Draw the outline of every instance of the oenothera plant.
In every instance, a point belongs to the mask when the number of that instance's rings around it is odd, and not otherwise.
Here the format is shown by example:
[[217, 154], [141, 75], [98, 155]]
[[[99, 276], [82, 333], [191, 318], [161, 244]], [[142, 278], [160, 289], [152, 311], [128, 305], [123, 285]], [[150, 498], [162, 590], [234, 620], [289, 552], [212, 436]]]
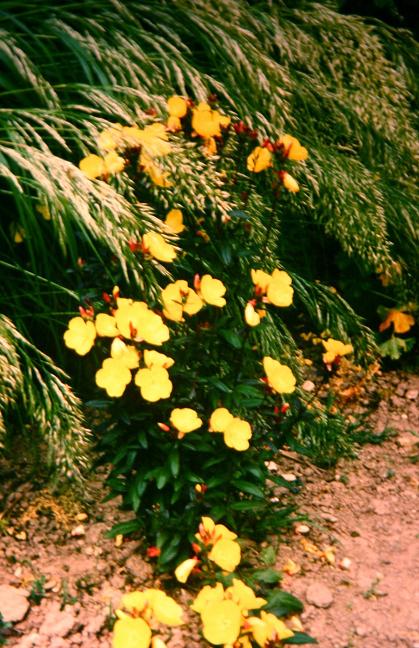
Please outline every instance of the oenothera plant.
[[[264, 590], [239, 578], [236, 572], [241, 560], [241, 548], [237, 535], [222, 524], [215, 524], [210, 517], [203, 517], [201, 521], [192, 546], [195, 556], [182, 562], [175, 570], [176, 579], [184, 586], [192, 574], [200, 583], [200, 587], [193, 586], [194, 596], [189, 611], [183, 609], [162, 591], [153, 589], [128, 593], [122, 597], [121, 606], [116, 612], [118, 619], [114, 625], [113, 648], [125, 648], [132, 645], [141, 648], [164, 648], [170, 631], [163, 626], [179, 626], [189, 624], [198, 613], [198, 626], [206, 645], [221, 645], [225, 648], [250, 648], [257, 646], [264, 648], [280, 647], [292, 639], [292, 643], [304, 644], [315, 642], [311, 637], [302, 632], [301, 620], [295, 615], [304, 608], [299, 600], [277, 588]], [[266, 598], [259, 596], [261, 592]]]
[[[107, 481], [113, 495], [121, 494], [124, 504], [137, 513], [134, 521], [114, 530], [116, 534], [141, 529], [157, 548], [162, 569], [184, 553], [185, 528], [191, 536], [200, 516], [206, 513], [262, 536], [268, 528], [277, 528], [286, 516], [273, 502], [265, 481], [272, 479], [265, 466], [278, 448], [278, 425], [290, 399], [296, 399], [297, 349], [277, 335], [285, 327], [280, 314], [292, 307], [294, 294], [291, 277], [271, 255], [270, 246], [274, 220], [283, 191], [296, 193], [300, 186], [287, 170], [288, 161], [305, 161], [307, 152], [294, 137], [285, 134], [276, 142], [255, 142], [256, 134], [242, 122], [235, 123], [205, 102], [195, 106], [181, 96], [169, 99], [167, 124], [156, 122], [144, 126], [115, 124], [98, 135], [99, 155], [90, 154], [80, 162], [80, 168], [94, 182], [112, 181], [119, 174], [133, 195], [147, 195], [157, 214], [155, 230], [142, 231], [138, 239], [126, 241], [143, 266], [162, 274], [160, 291], [139, 287], [102, 287], [103, 298], [71, 320], [63, 340], [82, 357], [95, 348], [99, 365], [94, 379], [110, 399], [104, 403], [110, 412], [99, 426], [104, 459], [113, 465]], [[194, 193], [188, 193], [188, 168], [198, 163], [207, 182], [209, 176], [214, 180], [214, 200], [200, 200], [199, 187], [190, 175]], [[249, 214], [260, 208], [271, 210], [265, 229], [253, 228]], [[253, 205], [253, 189], [259, 181], [263, 188], [265, 205]]]

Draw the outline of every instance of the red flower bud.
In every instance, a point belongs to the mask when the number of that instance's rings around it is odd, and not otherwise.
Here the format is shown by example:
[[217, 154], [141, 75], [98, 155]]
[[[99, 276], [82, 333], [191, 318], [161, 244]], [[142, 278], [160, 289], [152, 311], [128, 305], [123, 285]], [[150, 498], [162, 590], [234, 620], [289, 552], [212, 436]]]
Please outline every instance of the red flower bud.
[[147, 548], [146, 552], [148, 557], [152, 558], [157, 557], [159, 556], [161, 552], [160, 548], [159, 548], [155, 546], [151, 546]]

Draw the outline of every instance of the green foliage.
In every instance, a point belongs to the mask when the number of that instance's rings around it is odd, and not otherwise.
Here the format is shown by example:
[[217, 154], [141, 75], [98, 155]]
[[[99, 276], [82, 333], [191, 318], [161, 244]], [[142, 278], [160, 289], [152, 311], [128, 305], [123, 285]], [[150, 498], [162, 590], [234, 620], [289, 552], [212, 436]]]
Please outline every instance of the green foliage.
[[[156, 296], [168, 272], [161, 264], [145, 262], [127, 243], [156, 228], [162, 212], [177, 203], [188, 203], [196, 226], [187, 244], [197, 251], [202, 241], [196, 234], [203, 211], [231, 215], [231, 225], [221, 229], [217, 220], [206, 224], [211, 241], [203, 271], [232, 273], [247, 260], [242, 254], [258, 255], [269, 231], [268, 257], [279, 259], [292, 275], [300, 311], [306, 311], [315, 329], [329, 328], [337, 338], [351, 337], [360, 356], [374, 350], [374, 339], [357, 314], [374, 301], [375, 273], [390, 273], [396, 261], [401, 268], [384, 292], [390, 305], [397, 294], [401, 301], [416, 298], [418, 225], [414, 123], [410, 112], [417, 94], [417, 44], [409, 33], [337, 13], [337, 2], [256, 3], [223, 1], [128, 2], [28, 2], [20, 6], [8, 0], [2, 3], [0, 109], [0, 190], [4, 215], [0, 227], [0, 243], [3, 284], [0, 309], [32, 347], [31, 363], [37, 379], [19, 406], [29, 408], [25, 418], [33, 420], [33, 410], [52, 467], [56, 456], [66, 455], [60, 466], [86, 462], [85, 435], [75, 402], [63, 375], [44, 358], [43, 352], [72, 371], [81, 392], [91, 395], [83, 373], [62, 351], [62, 330], [66, 319], [78, 303], [98, 302], [97, 276], [130, 292]], [[288, 195], [271, 219], [263, 180], [249, 187], [239, 173], [236, 190], [249, 194], [246, 202], [229, 203], [216, 164], [205, 164], [197, 150], [180, 147], [166, 168], [177, 180], [170, 192], [145, 183], [140, 194], [132, 177], [113, 177], [107, 182], [91, 182], [76, 168], [81, 156], [96, 149], [97, 134], [111, 122], [147, 124], [150, 108], [165, 117], [165, 99], [174, 92], [200, 100], [215, 92], [221, 105], [259, 130], [260, 138], [292, 131], [310, 150], [310, 160], [296, 175], [303, 188], [297, 201]], [[1, 412], [9, 417], [25, 380], [25, 361], [9, 360], [0, 391]], [[262, 344], [267, 350], [273, 343], [287, 359], [295, 357], [291, 323], [286, 317], [263, 331]], [[354, 296], [338, 267], [340, 258], [346, 260], [345, 277], [359, 275], [360, 300], [354, 300], [355, 311], [326, 286], [342, 286], [350, 302]], [[240, 330], [223, 327], [218, 342], [241, 352]], [[244, 235], [245, 227], [253, 228], [253, 246], [232, 249], [229, 238]], [[260, 406], [260, 396], [247, 384], [247, 405]], [[0, 419], [0, 437], [13, 422]], [[183, 259], [185, 272], [196, 271]], [[40, 413], [47, 402], [46, 416]]]

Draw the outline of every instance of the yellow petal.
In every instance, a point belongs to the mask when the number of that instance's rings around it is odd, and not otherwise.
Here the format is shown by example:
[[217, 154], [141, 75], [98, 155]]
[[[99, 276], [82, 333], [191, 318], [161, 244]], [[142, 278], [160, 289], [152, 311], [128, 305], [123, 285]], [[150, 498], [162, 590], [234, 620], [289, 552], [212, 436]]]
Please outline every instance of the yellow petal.
[[234, 540], [223, 538], [216, 542], [207, 557], [214, 562], [225, 571], [232, 572], [240, 562], [241, 558], [241, 552], [240, 545]]
[[183, 223], [183, 215], [181, 209], [173, 209], [168, 212], [165, 220], [165, 224], [168, 229], [172, 232], [178, 234], [184, 231], [185, 227]]
[[223, 296], [226, 291], [224, 284], [219, 280], [214, 278], [207, 274], [202, 277], [200, 284], [199, 292], [201, 297], [206, 303], [219, 307], [225, 306], [226, 302]]
[[182, 562], [175, 570], [175, 575], [178, 581], [182, 583], [186, 583], [191, 573], [197, 564], [197, 558], [191, 558], [193, 559], [188, 559]]
[[234, 417], [226, 408], [217, 408], [212, 414], [210, 418], [209, 424], [211, 432], [219, 432], [223, 433], [227, 427], [232, 421]]
[[124, 170], [125, 164], [125, 160], [114, 151], [111, 151], [105, 156], [104, 161], [106, 171], [111, 174], [115, 174], [119, 173]]
[[264, 369], [268, 380], [268, 383], [272, 389], [279, 393], [291, 393], [295, 391], [296, 380], [289, 366], [283, 365], [276, 360], [270, 357], [264, 357], [263, 362]]
[[223, 601], [210, 603], [201, 615], [203, 626], [203, 634], [205, 639], [210, 643], [215, 645], [224, 644], [234, 644], [238, 637], [240, 632], [241, 620], [241, 612], [237, 605], [231, 601], [225, 600]]
[[299, 191], [299, 185], [295, 178], [290, 175], [289, 173], [285, 172], [283, 172], [282, 177], [282, 182], [284, 187], [289, 191], [295, 193]]
[[113, 337], [120, 334], [114, 317], [105, 313], [101, 313], [97, 315], [95, 322], [96, 331], [99, 336], [106, 337]]
[[283, 145], [284, 153], [287, 158], [291, 160], [298, 161], [302, 161], [306, 160], [308, 156], [308, 152], [306, 148], [301, 146], [297, 138], [290, 135], [284, 135], [279, 139], [278, 143]]
[[90, 179], [94, 179], [103, 175], [106, 171], [106, 167], [103, 158], [93, 154], [89, 154], [79, 162], [79, 167], [82, 172]]
[[247, 169], [252, 172], [258, 173], [272, 166], [272, 153], [265, 147], [257, 146], [247, 158]]
[[159, 233], [153, 232], [147, 232], [143, 237], [143, 245], [151, 255], [158, 260], [164, 262], [171, 262], [177, 257], [177, 253], [174, 247], [165, 241], [165, 240]]
[[180, 96], [174, 95], [168, 99], [167, 104], [167, 108], [170, 115], [179, 118], [183, 118], [187, 114], [188, 106], [187, 100]]
[[170, 417], [170, 421], [173, 427], [174, 427], [180, 432], [184, 434], [189, 433], [201, 427], [203, 423], [202, 419], [198, 417], [198, 415], [196, 411], [190, 408], [175, 408], [171, 413]]
[[245, 308], [245, 320], [248, 325], [254, 327], [260, 324], [260, 315], [256, 312], [254, 307], [252, 303], [248, 302]]
[[69, 320], [68, 329], [64, 334], [64, 342], [67, 347], [76, 351], [76, 353], [82, 356], [87, 354], [94, 344], [94, 341], [96, 337], [96, 330], [93, 322], [84, 320], [80, 317], [76, 317]]
[[230, 423], [229, 423], [224, 431], [224, 441], [227, 446], [239, 451], [243, 451], [249, 449], [249, 440], [252, 435], [252, 430], [249, 423], [235, 416]]
[[117, 620], [114, 626], [112, 644], [113, 648], [149, 648], [151, 639], [151, 630], [148, 624], [141, 618], [124, 617], [125, 618]]
[[379, 327], [379, 331], [381, 332], [393, 325], [395, 333], [399, 333], [402, 334], [408, 332], [413, 325], [415, 324], [415, 320], [413, 316], [404, 312], [394, 309], [393, 309], [388, 312], [386, 319], [381, 323]]

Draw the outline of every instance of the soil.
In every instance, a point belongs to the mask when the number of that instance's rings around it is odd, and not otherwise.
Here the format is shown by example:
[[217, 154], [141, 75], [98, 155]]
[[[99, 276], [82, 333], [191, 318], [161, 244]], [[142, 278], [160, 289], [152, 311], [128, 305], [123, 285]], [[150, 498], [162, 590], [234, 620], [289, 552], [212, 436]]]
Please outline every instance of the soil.
[[[276, 568], [283, 570], [282, 588], [300, 598], [305, 606], [301, 619], [305, 632], [317, 638], [319, 648], [419, 648], [419, 531], [417, 514], [419, 417], [419, 376], [388, 374], [376, 379], [374, 393], [378, 405], [370, 415], [370, 422], [377, 435], [389, 426], [394, 431], [383, 444], [362, 446], [353, 460], [340, 460], [335, 468], [323, 471], [290, 452], [284, 452], [270, 468], [289, 479], [305, 485], [294, 497], [306, 519], [295, 524], [292, 532], [282, 538], [270, 538], [267, 543], [278, 547]], [[8, 647], [69, 648], [73, 647], [108, 648], [111, 644], [112, 613], [125, 591], [160, 584], [153, 576], [153, 566], [139, 542], [125, 538], [121, 542], [106, 538], [105, 532], [116, 522], [125, 518], [113, 501], [103, 504], [103, 473], [90, 483], [83, 506], [68, 495], [54, 499], [47, 490], [36, 492], [31, 484], [24, 484], [0, 494], [0, 608], [18, 617], [5, 633]], [[193, 621], [174, 631], [168, 642], [169, 648], [195, 648], [206, 645]], [[177, 598], [184, 604], [191, 598], [186, 589], [178, 589]]]

